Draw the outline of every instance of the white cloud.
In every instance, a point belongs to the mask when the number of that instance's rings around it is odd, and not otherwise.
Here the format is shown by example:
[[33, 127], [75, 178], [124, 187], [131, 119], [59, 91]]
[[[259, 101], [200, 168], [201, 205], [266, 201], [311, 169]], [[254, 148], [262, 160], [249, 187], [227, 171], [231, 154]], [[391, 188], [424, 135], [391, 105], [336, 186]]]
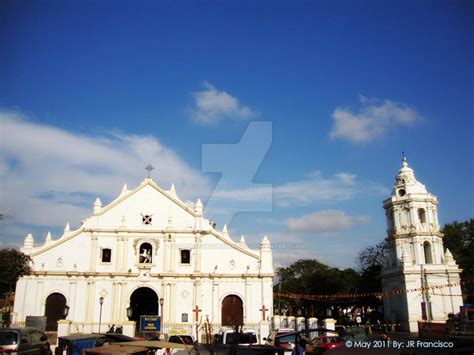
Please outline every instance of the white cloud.
[[203, 124], [212, 124], [224, 119], [248, 119], [258, 115], [247, 106], [242, 106], [237, 98], [224, 91], [219, 91], [211, 84], [206, 81], [204, 83], [204, 90], [193, 93], [195, 101], [195, 106], [191, 111], [191, 115], [195, 122]]
[[368, 143], [386, 134], [389, 130], [398, 125], [403, 125], [408, 126], [421, 119], [421, 117], [416, 110], [403, 103], [395, 102], [387, 99], [382, 100], [360, 96], [361, 106], [358, 113], [352, 113], [349, 109], [341, 107], [336, 108], [332, 115], [334, 122], [330, 135], [331, 139], [345, 139], [355, 143]]
[[387, 194], [389, 191], [384, 187], [376, 183], [365, 181], [358, 181], [356, 175], [344, 172], [335, 175], [331, 177], [324, 177], [319, 170], [308, 175], [302, 180], [293, 181], [280, 185], [241, 189], [232, 189], [215, 191], [213, 196], [218, 199], [240, 201], [260, 201], [267, 199], [273, 195], [273, 200], [277, 205], [285, 207], [295, 205], [308, 205], [321, 202], [350, 200], [361, 194], [367, 195], [371, 193], [382, 194]]
[[331, 233], [338, 232], [349, 229], [355, 224], [360, 223], [366, 223], [370, 221], [369, 216], [351, 216], [342, 211], [336, 210], [328, 210], [324, 211], [319, 211], [308, 214], [298, 218], [290, 218], [285, 220], [285, 223], [289, 231], [293, 233]]
[[152, 175], [159, 185], [168, 188], [174, 181], [179, 197], [195, 201], [197, 197], [205, 198], [211, 192], [211, 184], [205, 176], [192, 168], [172, 150], [164, 146], [155, 137], [119, 134], [95, 137], [73, 133], [57, 128], [29, 121], [20, 112], [0, 111], [0, 212], [9, 214], [9, 223], [25, 224], [40, 226], [63, 226], [69, 220], [72, 226], [78, 226], [81, 220], [91, 214], [95, 197], [100, 196], [105, 204], [117, 197], [121, 190], [123, 183], [127, 182], [130, 189], [137, 186], [148, 173], [143, 168], [149, 163], [155, 166]]

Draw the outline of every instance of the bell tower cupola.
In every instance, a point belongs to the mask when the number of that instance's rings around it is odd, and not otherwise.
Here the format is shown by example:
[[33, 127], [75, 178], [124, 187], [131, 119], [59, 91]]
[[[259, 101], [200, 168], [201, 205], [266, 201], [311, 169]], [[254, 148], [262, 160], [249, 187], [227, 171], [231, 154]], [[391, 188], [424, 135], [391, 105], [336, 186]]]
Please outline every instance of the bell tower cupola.
[[[421, 320], [446, 320], [449, 313], [457, 313], [462, 302], [460, 283], [460, 270], [449, 250], [444, 251], [443, 238], [438, 221], [437, 198], [429, 192], [423, 184], [416, 179], [414, 171], [408, 164], [406, 156], [403, 156], [401, 168], [396, 176], [391, 196], [383, 202], [387, 223], [387, 252], [383, 263], [382, 278], [382, 289], [390, 295], [384, 298], [384, 308], [385, 318], [392, 322], [401, 323], [403, 329], [413, 332], [417, 332], [417, 322]], [[432, 291], [442, 289], [444, 293]]]
[[402, 161], [402, 166], [396, 177], [391, 196], [383, 202], [387, 221], [387, 239], [392, 252], [389, 256], [389, 265], [393, 267], [403, 262], [402, 254], [405, 253], [405, 260], [410, 259], [413, 264], [442, 263], [444, 254], [438, 219], [437, 204], [437, 198], [427, 191], [426, 187], [416, 179], [413, 169], [409, 166], [405, 155]]

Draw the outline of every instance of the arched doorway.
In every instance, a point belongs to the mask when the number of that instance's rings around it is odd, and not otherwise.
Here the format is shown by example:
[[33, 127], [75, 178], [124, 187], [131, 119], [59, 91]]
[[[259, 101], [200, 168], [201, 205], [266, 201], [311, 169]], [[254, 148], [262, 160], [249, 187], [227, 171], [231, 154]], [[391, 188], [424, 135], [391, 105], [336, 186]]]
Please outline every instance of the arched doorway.
[[154, 290], [150, 288], [146, 287], [140, 287], [133, 292], [130, 298], [130, 305], [132, 309], [132, 317], [129, 319], [137, 322], [137, 327], [141, 315], [159, 315], [158, 297]]
[[46, 302], [45, 311], [45, 315], [47, 319], [46, 322], [46, 331], [57, 331], [58, 326], [57, 321], [61, 319], [65, 319], [64, 315], [64, 311], [66, 304], [66, 298], [62, 294], [58, 293], [52, 293], [47, 297]]
[[233, 295], [229, 295], [224, 298], [222, 302], [222, 315], [221, 322], [222, 326], [228, 326], [243, 325], [243, 303], [239, 296]]

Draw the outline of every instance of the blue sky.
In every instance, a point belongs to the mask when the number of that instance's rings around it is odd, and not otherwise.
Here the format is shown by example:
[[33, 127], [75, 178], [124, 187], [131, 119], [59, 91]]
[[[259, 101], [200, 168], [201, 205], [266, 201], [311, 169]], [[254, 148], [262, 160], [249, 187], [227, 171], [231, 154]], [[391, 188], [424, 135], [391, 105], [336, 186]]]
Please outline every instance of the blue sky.
[[[147, 175], [143, 168], [149, 161], [156, 167], [152, 177], [166, 189], [174, 181], [179, 197], [188, 202], [200, 197], [210, 202], [205, 214], [221, 226], [228, 221], [232, 238], [238, 240], [243, 233], [248, 242], [257, 243], [265, 233], [274, 243], [289, 242], [306, 246], [289, 251], [276, 247], [275, 260], [279, 266], [301, 257], [314, 257], [335, 266], [353, 266], [358, 250], [385, 238], [385, 219], [381, 201], [388, 197], [400, 164], [401, 151], [405, 151], [418, 179], [439, 199], [440, 223], [473, 218], [473, 46], [474, 5], [468, 1], [45, 1], [1, 1], [0, 10], [0, 210], [5, 216], [0, 225], [2, 245], [18, 245], [30, 231], [40, 245], [49, 229], [57, 239], [68, 220], [77, 229], [81, 219], [89, 215], [96, 195], [106, 203], [117, 196], [124, 182], [132, 189]], [[202, 170], [204, 160], [210, 166], [220, 162], [226, 174], [210, 173]], [[248, 132], [248, 145], [236, 146], [237, 156], [229, 145], [238, 143]], [[210, 156], [204, 157], [205, 145], [215, 145]]]

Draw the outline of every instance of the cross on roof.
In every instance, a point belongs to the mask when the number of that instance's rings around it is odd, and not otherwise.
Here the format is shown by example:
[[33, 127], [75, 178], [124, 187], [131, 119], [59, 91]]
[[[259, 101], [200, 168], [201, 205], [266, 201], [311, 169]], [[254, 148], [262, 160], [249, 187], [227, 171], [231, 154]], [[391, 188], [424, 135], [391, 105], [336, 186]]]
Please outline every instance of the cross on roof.
[[151, 172], [154, 168], [151, 164], [147, 164], [149, 165], [145, 167], [145, 170], [149, 171], [148, 172], [148, 178], [150, 178], [150, 174]]

